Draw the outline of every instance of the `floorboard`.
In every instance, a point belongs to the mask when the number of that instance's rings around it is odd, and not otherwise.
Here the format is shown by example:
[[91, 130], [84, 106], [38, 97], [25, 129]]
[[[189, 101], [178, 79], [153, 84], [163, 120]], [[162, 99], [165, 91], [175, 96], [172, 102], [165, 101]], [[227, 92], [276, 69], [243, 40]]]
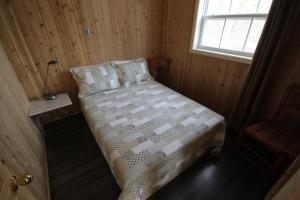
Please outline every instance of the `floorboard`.
[[[121, 191], [116, 182], [109, 168], [101, 151], [93, 137], [83, 116], [79, 114], [45, 125], [47, 151], [51, 193], [52, 200], [82, 200], [99, 199], [112, 200], [117, 199]], [[152, 200], [160, 199], [171, 200], [192, 200], [196, 199], [207, 200], [261, 200], [266, 193], [270, 186], [257, 169], [249, 164], [248, 162], [232, 151], [226, 145], [218, 160], [208, 155], [204, 156], [171, 182], [149, 198]]]

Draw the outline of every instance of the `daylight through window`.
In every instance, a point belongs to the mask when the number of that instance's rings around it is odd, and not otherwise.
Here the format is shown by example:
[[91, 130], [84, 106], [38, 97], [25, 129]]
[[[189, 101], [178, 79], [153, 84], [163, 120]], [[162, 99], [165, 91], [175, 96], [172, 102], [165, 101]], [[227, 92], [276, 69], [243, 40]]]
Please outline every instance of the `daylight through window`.
[[197, 18], [196, 22], [193, 45], [193, 50], [204, 50], [204, 51], [248, 58], [251, 58], [255, 50], [264, 26], [266, 19], [272, 0], [199, 0]]

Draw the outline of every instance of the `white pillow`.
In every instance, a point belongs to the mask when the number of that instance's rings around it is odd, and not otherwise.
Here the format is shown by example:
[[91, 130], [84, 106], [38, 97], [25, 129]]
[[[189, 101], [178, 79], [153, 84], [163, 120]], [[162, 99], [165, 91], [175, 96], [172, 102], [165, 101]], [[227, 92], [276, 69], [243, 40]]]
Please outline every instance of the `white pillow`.
[[120, 61], [113, 61], [116, 67], [117, 72], [119, 80], [122, 85], [126, 86], [148, 80], [151, 80], [152, 78], [149, 72], [148, 67], [147, 61], [143, 58], [139, 58], [141, 59], [132, 60]]
[[72, 73], [75, 80], [79, 88], [79, 94], [81, 97], [93, 94], [99, 92], [118, 88], [120, 87], [120, 83], [119, 83], [117, 74], [113, 63], [112, 62], [108, 62], [108, 63], [101, 64], [83, 67], [79, 67], [71, 68], [70, 71]]

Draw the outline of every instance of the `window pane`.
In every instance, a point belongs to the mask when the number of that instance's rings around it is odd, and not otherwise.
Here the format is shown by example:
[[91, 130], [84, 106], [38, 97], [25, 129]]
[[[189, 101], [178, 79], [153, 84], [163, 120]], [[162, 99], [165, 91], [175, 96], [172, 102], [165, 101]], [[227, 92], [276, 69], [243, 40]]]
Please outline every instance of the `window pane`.
[[228, 14], [230, 4], [230, 0], [208, 0], [207, 15], [211, 15], [224, 14]]
[[265, 23], [265, 19], [254, 19], [249, 33], [247, 41], [245, 47], [244, 52], [254, 53], [255, 50], [260, 37]]
[[232, 0], [232, 4], [230, 10], [230, 14], [243, 14], [256, 13], [257, 5], [258, 7], [258, 0]]
[[260, 0], [260, 2], [257, 13], [268, 13], [271, 5], [272, 4], [272, 0]]
[[249, 28], [251, 20], [252, 19], [243, 20], [227, 19], [225, 24], [224, 31], [221, 43], [221, 48], [231, 50], [242, 51], [243, 49], [244, 44]]
[[224, 19], [208, 19], [210, 20], [205, 20], [205, 21], [202, 34], [201, 42], [201, 46], [215, 47], [219, 47], [219, 45], [223, 28], [224, 24]]

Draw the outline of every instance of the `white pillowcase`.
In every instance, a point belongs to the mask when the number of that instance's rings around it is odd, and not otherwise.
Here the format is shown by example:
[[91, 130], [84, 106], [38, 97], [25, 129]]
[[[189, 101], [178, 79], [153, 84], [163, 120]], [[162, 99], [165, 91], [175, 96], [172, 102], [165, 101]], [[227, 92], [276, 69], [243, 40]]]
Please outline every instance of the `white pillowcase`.
[[141, 59], [132, 60], [120, 61], [113, 61], [116, 67], [116, 69], [120, 83], [126, 87], [127, 86], [144, 81], [149, 80], [153, 79], [152, 78], [149, 72], [148, 67], [147, 61], [143, 58], [139, 58]]
[[70, 71], [72, 73], [75, 80], [79, 88], [79, 95], [80, 97], [90, 95], [98, 92], [115, 89], [120, 87], [120, 84], [118, 80], [118, 76], [113, 63], [112, 62], [108, 62], [108, 63], [101, 64], [83, 67], [79, 67], [71, 68]]

